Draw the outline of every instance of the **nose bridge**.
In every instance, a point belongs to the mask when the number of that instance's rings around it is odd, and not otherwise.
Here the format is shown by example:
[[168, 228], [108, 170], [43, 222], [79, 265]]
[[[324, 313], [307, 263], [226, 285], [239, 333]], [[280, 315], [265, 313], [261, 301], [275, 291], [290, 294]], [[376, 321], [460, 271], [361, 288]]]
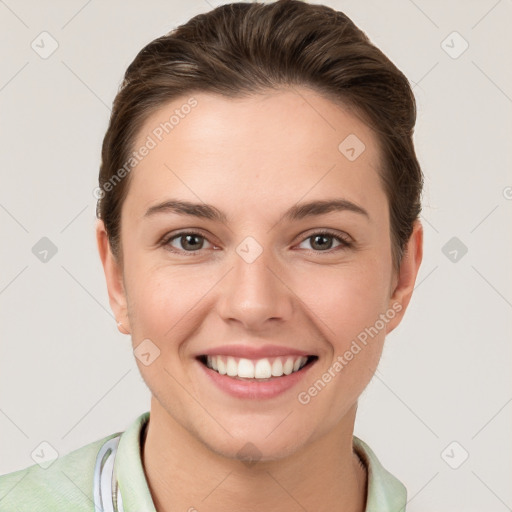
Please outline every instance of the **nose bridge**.
[[232, 269], [223, 288], [222, 293], [220, 312], [224, 319], [237, 319], [248, 327], [256, 327], [270, 319], [286, 319], [292, 311], [291, 294], [289, 290], [278, 277], [283, 273], [278, 260], [270, 247], [265, 247], [252, 237], [248, 236], [236, 247], [231, 262]]

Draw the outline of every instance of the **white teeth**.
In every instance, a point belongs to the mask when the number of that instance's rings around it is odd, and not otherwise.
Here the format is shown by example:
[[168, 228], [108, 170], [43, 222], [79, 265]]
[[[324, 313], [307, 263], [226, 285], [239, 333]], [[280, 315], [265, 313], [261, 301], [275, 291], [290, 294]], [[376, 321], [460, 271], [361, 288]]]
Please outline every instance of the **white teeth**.
[[227, 358], [226, 371], [227, 369], [227, 375], [232, 377], [237, 376], [238, 372], [238, 366], [234, 358], [230, 356], [230, 357]]
[[288, 357], [284, 365], [283, 366], [283, 371], [285, 375], [288, 375], [292, 373], [294, 364], [294, 360], [292, 357]]
[[284, 375], [288, 375], [301, 369], [307, 363], [307, 357], [293, 356], [270, 358], [272, 359], [265, 358], [254, 361], [249, 359], [244, 358], [236, 359], [231, 356], [207, 356], [206, 359], [207, 366], [222, 375], [227, 375], [231, 377], [238, 377], [251, 379], [267, 379], [273, 377], [279, 377]]
[[268, 359], [262, 359], [257, 361], [254, 372], [255, 378], [270, 378], [272, 375], [272, 371], [270, 363]]
[[238, 369], [237, 373], [239, 377], [248, 378], [254, 378], [255, 374], [255, 370], [254, 365], [251, 361], [247, 359], [241, 358], [239, 361], [238, 365]]
[[272, 365], [272, 376], [282, 376], [283, 374], [283, 367], [282, 362], [280, 358], [276, 358], [273, 364]]
[[226, 369], [226, 365], [223, 359], [219, 357], [215, 357], [212, 359], [215, 359], [218, 367], [217, 370], [221, 375], [226, 375], [227, 371]]

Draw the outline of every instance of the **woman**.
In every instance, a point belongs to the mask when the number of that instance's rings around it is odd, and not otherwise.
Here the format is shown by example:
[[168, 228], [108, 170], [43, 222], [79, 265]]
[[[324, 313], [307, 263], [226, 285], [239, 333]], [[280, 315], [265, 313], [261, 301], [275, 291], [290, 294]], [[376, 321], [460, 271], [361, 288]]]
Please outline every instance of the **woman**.
[[369, 446], [353, 434], [358, 399], [377, 369], [386, 335], [399, 324], [410, 300], [422, 255], [422, 228], [419, 221], [422, 175], [411, 140], [416, 115], [414, 97], [406, 78], [345, 15], [330, 8], [292, 0], [266, 4], [227, 4], [197, 17], [144, 47], [129, 67], [115, 101], [103, 146], [99, 181], [96, 235], [110, 300], [120, 331], [131, 336], [138, 367], [152, 394], [150, 412], [141, 415], [124, 433], [113, 434], [63, 456], [46, 469], [36, 465], [1, 478], [0, 510], [69, 510], [138, 511], [296, 510], [405, 511], [407, 494], [404, 485], [385, 469]]

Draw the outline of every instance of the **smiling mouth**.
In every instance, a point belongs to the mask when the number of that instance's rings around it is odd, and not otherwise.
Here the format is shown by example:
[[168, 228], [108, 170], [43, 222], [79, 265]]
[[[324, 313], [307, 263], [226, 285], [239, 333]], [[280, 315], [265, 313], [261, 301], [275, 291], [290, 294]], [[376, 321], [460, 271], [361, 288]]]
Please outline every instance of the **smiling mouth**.
[[284, 356], [258, 359], [256, 360], [220, 355], [211, 356], [201, 355], [196, 359], [209, 369], [218, 373], [235, 379], [249, 381], [266, 381], [276, 378], [281, 378], [299, 372], [308, 366], [312, 365], [318, 358], [318, 356]]

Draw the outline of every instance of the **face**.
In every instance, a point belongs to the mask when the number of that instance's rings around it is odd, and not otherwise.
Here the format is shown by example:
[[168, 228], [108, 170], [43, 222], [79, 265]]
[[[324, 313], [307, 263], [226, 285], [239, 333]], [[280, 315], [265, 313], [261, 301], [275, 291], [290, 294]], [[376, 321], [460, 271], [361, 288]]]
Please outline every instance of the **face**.
[[[112, 309], [132, 336], [134, 350], [147, 354], [136, 362], [153, 396], [156, 410], [215, 452], [234, 458], [248, 441], [254, 444], [263, 460], [283, 457], [353, 420], [357, 400], [376, 370], [386, 334], [398, 324], [408, 303], [421, 257], [421, 227], [417, 224], [399, 273], [393, 271], [388, 203], [379, 174], [380, 156], [377, 138], [357, 117], [304, 87], [233, 100], [205, 93], [194, 94], [195, 108], [182, 108], [190, 97], [173, 101], [148, 118], [135, 145], [138, 149], [151, 138], [156, 144], [131, 172], [129, 188], [123, 207], [121, 223], [122, 269], [111, 255], [101, 223], [97, 227]], [[169, 134], [158, 129], [178, 109], [182, 113]], [[252, 374], [268, 380], [235, 376]]]

